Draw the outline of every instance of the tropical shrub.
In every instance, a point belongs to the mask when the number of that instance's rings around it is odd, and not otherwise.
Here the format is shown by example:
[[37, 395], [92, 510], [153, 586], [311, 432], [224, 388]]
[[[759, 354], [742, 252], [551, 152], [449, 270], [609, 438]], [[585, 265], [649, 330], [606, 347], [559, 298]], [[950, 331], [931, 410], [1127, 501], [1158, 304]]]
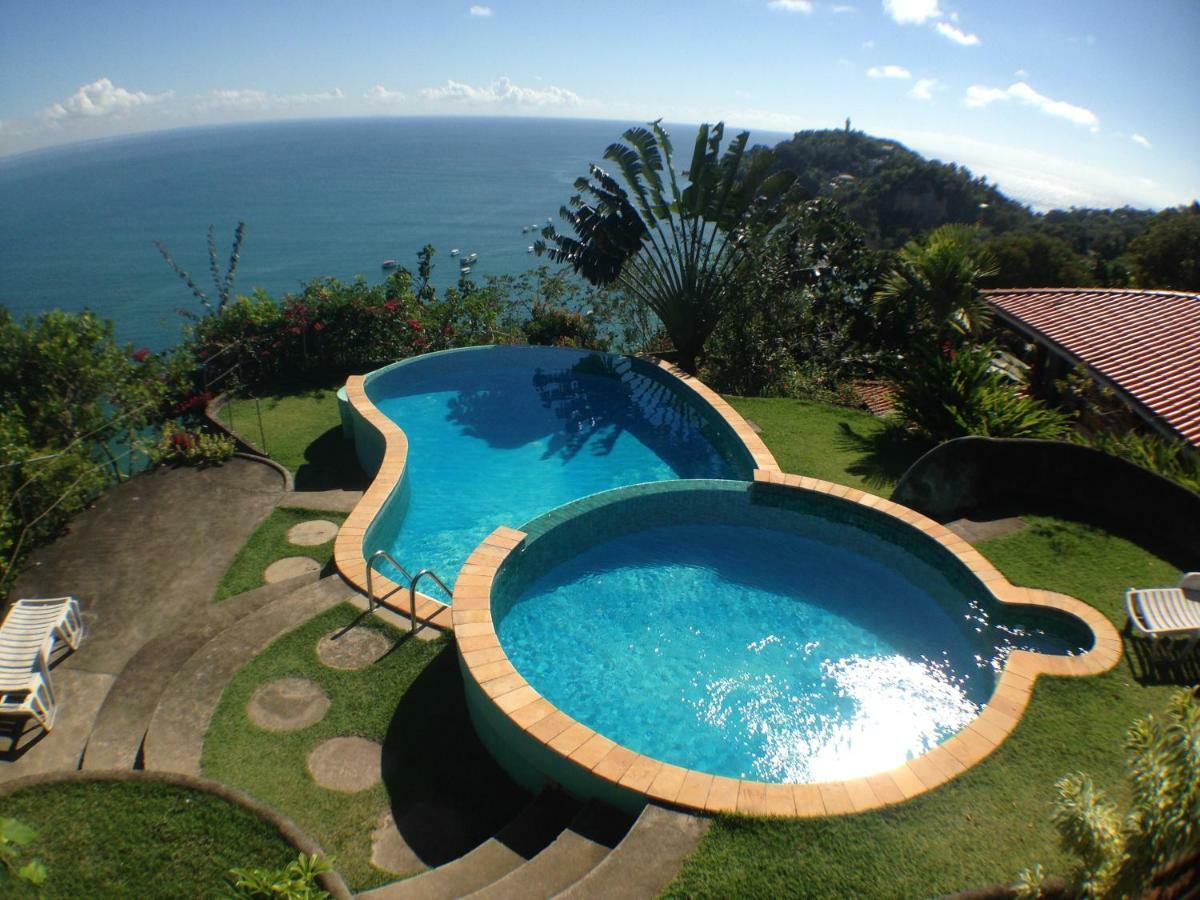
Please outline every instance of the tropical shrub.
[[316, 854], [307, 855], [301, 852], [296, 859], [281, 869], [235, 869], [230, 872], [230, 897], [248, 900], [327, 900], [331, 895], [326, 891], [315, 886], [319, 876], [333, 870], [330, 861]]
[[[1129, 811], [1122, 817], [1116, 804], [1083, 773], [1068, 775], [1057, 781], [1053, 820], [1064, 848], [1079, 860], [1069, 879], [1071, 896], [1098, 897], [1137, 897], [1150, 887], [1155, 874], [1200, 848], [1200, 708], [1187, 688], [1173, 694], [1161, 719], [1151, 715], [1135, 722], [1126, 734], [1127, 770], [1130, 798]], [[1040, 865], [1018, 875], [1018, 891], [1026, 896], [1036, 896], [1044, 877]]]
[[508, 341], [516, 330], [503, 319], [504, 293], [492, 284], [480, 286], [464, 278], [438, 298], [427, 280], [432, 268], [433, 247], [423, 249], [417, 278], [405, 268], [395, 270], [382, 285], [370, 285], [361, 278], [350, 284], [331, 278], [313, 279], [298, 292], [276, 300], [260, 290], [249, 296], [241, 296], [191, 326], [188, 346], [210, 380], [233, 370], [244, 385], [259, 385], [317, 381], [327, 382], [417, 354], [459, 346]]
[[140, 445], [140, 431], [159, 418], [185, 374], [175, 358], [167, 359], [144, 348], [135, 350], [116, 344], [112, 324], [88, 313], [52, 312], [18, 322], [0, 306], [0, 384], [6, 386], [0, 400], [0, 593], [9, 583], [22, 557], [33, 547], [59, 533], [67, 521], [109, 483], [122, 479], [130, 468], [128, 460]]
[[539, 255], [547, 251], [551, 260], [569, 265], [593, 285], [614, 284], [653, 313], [672, 342], [680, 367], [695, 373], [706, 342], [724, 312], [733, 290], [734, 274], [743, 261], [743, 237], [752, 231], [768, 231], [783, 218], [794, 176], [785, 172], [768, 175], [772, 157], [768, 151], [746, 158], [748, 131], [737, 135], [722, 154], [723, 124], [699, 126], [687, 175], [687, 187], [680, 188], [671, 140], [659, 120], [646, 127], [630, 128], [604, 152], [604, 158], [617, 166], [624, 185], [596, 164], [574, 184], [577, 192], [560, 211], [575, 237], [561, 234], [549, 225], [535, 246]]
[[896, 389], [895, 408], [902, 421], [930, 439], [941, 441], [971, 435], [1011, 438], [1017, 437], [1055, 439], [1062, 437], [1068, 428], [1068, 417], [1021, 393], [1011, 379], [993, 368], [994, 348], [989, 345], [963, 347], [957, 351], [947, 346], [935, 350], [917, 349], [892, 366], [891, 376]]
[[794, 207], [783, 224], [771, 232], [747, 236], [744, 249], [745, 258], [727, 309], [705, 347], [705, 377], [719, 390], [742, 395], [828, 395], [871, 366], [880, 336], [867, 296], [879, 273], [879, 256], [868, 249], [861, 231], [832, 202], [822, 200]]
[[159, 440], [149, 453], [153, 464], [182, 464], [200, 466], [222, 463], [232, 457], [237, 446], [231, 437], [198, 429], [190, 430], [173, 421], [164, 424]]
[[980, 336], [991, 319], [990, 309], [979, 292], [978, 283], [996, 274], [994, 258], [978, 241], [978, 228], [956, 224], [942, 226], [932, 231], [923, 244], [910, 240], [899, 253], [894, 268], [882, 281], [875, 294], [880, 317], [908, 336], [909, 344], [950, 342], [957, 344]]
[[583, 313], [535, 301], [529, 318], [522, 326], [522, 330], [529, 344], [598, 349], [607, 349], [607, 341], [601, 338], [595, 322]]
[[1200, 455], [1182, 439], [1170, 441], [1156, 435], [1143, 434], [1133, 431], [1119, 432], [1102, 432], [1079, 439], [1089, 445], [1111, 455], [1119, 457], [1156, 473], [1196, 493], [1200, 493]]

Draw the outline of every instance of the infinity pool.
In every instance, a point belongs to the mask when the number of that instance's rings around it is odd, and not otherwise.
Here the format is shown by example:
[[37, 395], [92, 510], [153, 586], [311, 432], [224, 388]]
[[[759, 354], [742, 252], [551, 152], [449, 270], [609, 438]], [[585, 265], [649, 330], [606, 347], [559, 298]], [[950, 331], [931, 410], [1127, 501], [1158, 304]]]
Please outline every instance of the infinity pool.
[[364, 556], [385, 549], [408, 569], [431, 568], [451, 586], [468, 554], [497, 525], [523, 522], [571, 500], [623, 485], [681, 478], [750, 478], [753, 461], [728, 424], [675, 380], [644, 361], [612, 355], [555, 348], [500, 346], [451, 351], [414, 358], [367, 376], [368, 399], [407, 435], [408, 453], [404, 476], [365, 535]]
[[710, 481], [634, 487], [580, 502], [561, 512], [562, 523], [530, 523], [528, 545], [507, 559], [491, 595], [496, 631], [508, 659], [536, 691], [572, 718], [632, 751], [682, 767], [733, 778], [792, 783], [848, 779], [889, 769], [926, 752], [965, 727], [989, 700], [1007, 655], [1015, 647], [1049, 654], [1079, 652], [1091, 644], [1091, 633], [1074, 617], [1003, 609], [957, 559], [914, 529], [835, 499], [802, 491], [777, 492], [744, 483]]

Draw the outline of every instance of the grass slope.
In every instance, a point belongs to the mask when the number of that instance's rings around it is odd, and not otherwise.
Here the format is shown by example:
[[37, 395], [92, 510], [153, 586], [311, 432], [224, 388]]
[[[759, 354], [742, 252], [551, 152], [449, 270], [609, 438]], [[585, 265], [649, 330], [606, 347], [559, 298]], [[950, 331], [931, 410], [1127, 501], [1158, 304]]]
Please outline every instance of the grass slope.
[[746, 398], [729, 396], [725, 398], [742, 415], [761, 428], [761, 436], [785, 472], [833, 481], [885, 496], [891, 492], [900, 476], [929, 446], [909, 440], [886, 428], [882, 420], [864, 411], [801, 400], [773, 398]]
[[[514, 814], [525, 798], [505, 777], [478, 741], [467, 715], [456, 657], [450, 640], [425, 643], [369, 618], [360, 619], [356, 609], [342, 604], [277, 640], [237, 674], [226, 689], [204, 742], [203, 771], [206, 776], [241, 788], [285, 813], [320, 842], [353, 889], [363, 889], [395, 879], [371, 866], [371, 834], [390, 807], [399, 821], [407, 812], [428, 814], [437, 827], [408, 832], [410, 845], [430, 864], [442, 863], [488, 837]], [[382, 743], [390, 754], [384, 782], [363, 792], [344, 794], [320, 788], [306, 772], [307, 755], [322, 741], [341, 735], [356, 735]], [[244, 710], [254, 691], [265, 682], [284, 677], [303, 677], [319, 682], [332, 703], [323, 721], [295, 733], [270, 733], [251, 724]], [[319, 663], [314, 648], [321, 637], [356, 620], [356, 627], [378, 629], [396, 643], [395, 649], [373, 665], [354, 671], [333, 670]]]
[[287, 532], [296, 524], [315, 519], [322, 519], [341, 524], [347, 517], [342, 513], [294, 508], [278, 508], [271, 513], [251, 536], [231, 563], [214, 595], [215, 602], [264, 585], [263, 572], [272, 563], [288, 556], [309, 556], [324, 567], [332, 560], [334, 540], [315, 546], [298, 546], [287, 541]]
[[[16, 818], [39, 832], [32, 845], [23, 849], [22, 858], [40, 858], [49, 874], [40, 894], [48, 898], [130, 897], [145, 898], [206, 897], [222, 895], [230, 868], [281, 867], [295, 858], [295, 852], [274, 828], [250, 812], [209, 794], [163, 784], [136, 782], [101, 782], [37, 786], [19, 792], [4, 800], [3, 816]], [[31, 887], [18, 882], [6, 884], [0, 893], [16, 897], [39, 896]]]

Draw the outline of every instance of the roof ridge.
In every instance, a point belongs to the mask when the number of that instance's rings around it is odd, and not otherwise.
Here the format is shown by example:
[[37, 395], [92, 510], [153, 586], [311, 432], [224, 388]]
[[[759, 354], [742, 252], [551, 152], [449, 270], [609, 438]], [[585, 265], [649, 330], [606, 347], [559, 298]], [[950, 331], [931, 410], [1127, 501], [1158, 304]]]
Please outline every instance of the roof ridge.
[[1122, 288], [1116, 287], [1026, 287], [1022, 288], [985, 288], [980, 290], [984, 295], [1005, 294], [1044, 294], [1048, 293], [1071, 294], [1094, 294], [1099, 293], [1141, 295], [1159, 295], [1183, 297], [1200, 300], [1200, 292], [1166, 289]]

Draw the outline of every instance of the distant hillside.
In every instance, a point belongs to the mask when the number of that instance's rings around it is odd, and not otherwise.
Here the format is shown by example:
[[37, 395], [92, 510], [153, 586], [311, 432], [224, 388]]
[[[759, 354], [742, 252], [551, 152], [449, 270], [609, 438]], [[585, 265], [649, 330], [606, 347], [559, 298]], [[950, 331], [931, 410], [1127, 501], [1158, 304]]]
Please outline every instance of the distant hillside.
[[950, 222], [980, 224], [996, 234], [1034, 224], [1037, 218], [1028, 208], [1006, 197], [993, 185], [961, 166], [928, 160], [897, 142], [849, 130], [817, 130], [800, 132], [773, 148], [776, 158], [775, 170], [791, 170], [811, 197], [833, 197], [866, 232], [870, 241], [879, 248], [894, 249], [938, 226]]

